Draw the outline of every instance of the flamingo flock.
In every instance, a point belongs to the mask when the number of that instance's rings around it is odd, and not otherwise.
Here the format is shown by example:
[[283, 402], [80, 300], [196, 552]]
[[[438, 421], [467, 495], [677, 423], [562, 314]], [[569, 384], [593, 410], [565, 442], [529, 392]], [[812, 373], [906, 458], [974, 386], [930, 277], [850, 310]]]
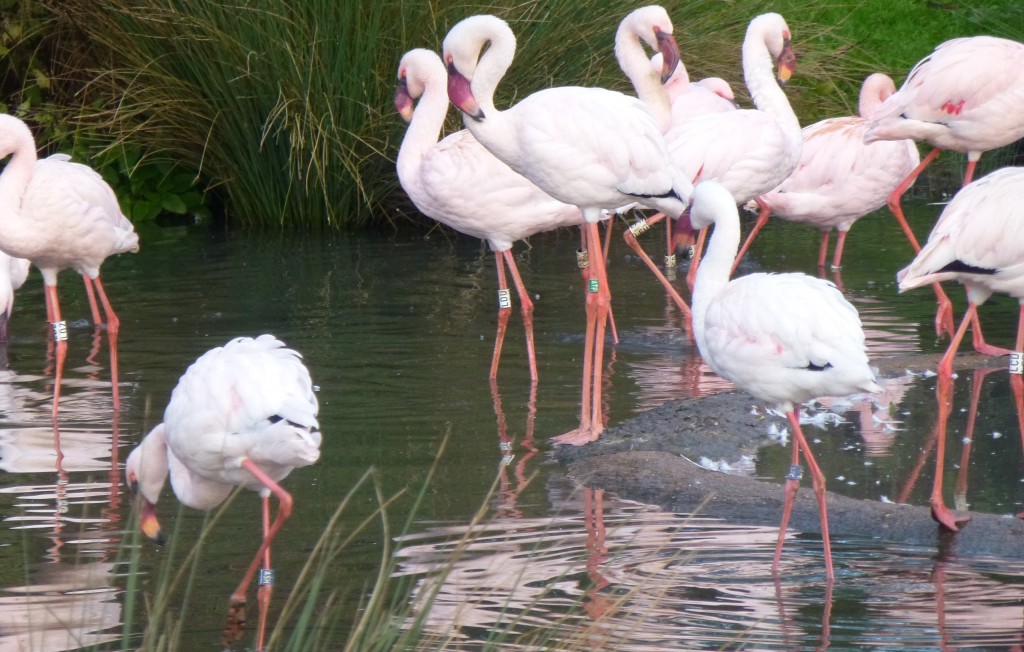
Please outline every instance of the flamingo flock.
[[[581, 222], [593, 269], [585, 276], [585, 338], [579, 427], [549, 440], [556, 445], [584, 445], [599, 438], [605, 425], [601, 399], [603, 355], [612, 299], [598, 223], [617, 213], [652, 210], [624, 235], [679, 306], [700, 355], [715, 373], [786, 415], [793, 430], [792, 470], [785, 483], [783, 515], [773, 568], [777, 574], [785, 529], [804, 463], [810, 468], [822, 524], [827, 579], [836, 577], [829, 544], [825, 480], [800, 424], [800, 405], [813, 398], [882, 392], [866, 354], [864, 332], [857, 311], [835, 284], [799, 273], [730, 276], [771, 214], [821, 229], [818, 269], [826, 268], [830, 231], [840, 232], [830, 266], [840, 269], [847, 232], [858, 219], [888, 206], [918, 255], [899, 275], [900, 292], [931, 283], [939, 299], [935, 329], [953, 338], [937, 369], [944, 387], [952, 377], [953, 357], [968, 327], [974, 328], [974, 349], [987, 356], [1013, 353], [984, 341], [976, 309], [993, 293], [1006, 293], [1022, 302], [1021, 319], [1013, 363], [1024, 370], [1024, 247], [1014, 211], [1024, 190], [1024, 176], [1019, 169], [1004, 169], [971, 183], [979, 155], [1024, 137], [1024, 83], [1016, 73], [1024, 63], [1024, 44], [991, 37], [962, 38], [944, 43], [912, 69], [898, 90], [890, 76], [877, 72], [863, 80], [858, 115], [826, 119], [802, 129], [782, 85], [795, 73], [794, 36], [782, 15], [768, 12], [751, 19], [742, 46], [742, 74], [754, 107], [740, 108], [728, 83], [716, 78], [690, 82], [667, 11], [656, 5], [633, 10], [621, 20], [614, 42], [615, 56], [637, 95], [584, 86], [545, 88], [522, 96], [512, 105], [497, 107], [493, 97], [508, 69], [515, 64], [516, 37], [510, 24], [494, 15], [473, 15], [452, 26], [441, 45], [441, 66], [447, 69], [447, 99], [462, 115], [465, 129], [438, 141], [445, 108], [431, 90], [440, 71], [420, 80], [419, 64], [441, 70], [428, 52], [414, 49], [401, 59], [396, 107], [411, 124], [397, 159], [404, 190], [426, 215], [488, 241], [495, 252], [508, 251], [513, 240], [563, 225], [545, 218], [547, 207], [568, 207], [564, 223]], [[900, 198], [942, 148], [969, 154], [964, 186], [942, 214], [924, 249], [919, 246], [902, 213]], [[669, 254], [694, 231], [700, 234], [687, 280], [692, 292], [692, 308], [639, 245], [637, 235], [667, 216]], [[531, 193], [518, 207], [498, 206], [486, 185], [472, 180], [483, 170]], [[968, 311], [954, 332], [951, 305], [938, 284], [955, 279], [967, 287]], [[943, 529], [955, 531], [959, 525], [941, 502], [941, 473], [937, 473], [932, 513]], [[758, 219], [743, 240], [738, 205], [758, 210]], [[500, 317], [490, 378], [494, 379], [506, 317]], [[534, 340], [527, 335], [532, 383], [537, 381]], [[922, 160], [916, 143], [925, 141], [936, 148]], [[707, 229], [715, 228], [706, 256], [701, 251]], [[527, 329], [534, 315], [524, 306]]]

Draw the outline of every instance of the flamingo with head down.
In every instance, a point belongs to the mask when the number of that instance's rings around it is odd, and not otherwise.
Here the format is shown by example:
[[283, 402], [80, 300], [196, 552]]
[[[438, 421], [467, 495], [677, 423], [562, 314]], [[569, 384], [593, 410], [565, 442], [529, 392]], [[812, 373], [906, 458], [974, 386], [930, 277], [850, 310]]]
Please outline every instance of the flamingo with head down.
[[[678, 217], [686, 207], [693, 187], [671, 164], [658, 122], [639, 100], [607, 89], [576, 87], [547, 88], [529, 95], [507, 110], [498, 110], [493, 101], [495, 89], [515, 57], [516, 38], [506, 22], [491, 15], [476, 15], [457, 23], [444, 39], [443, 58], [449, 72], [449, 98], [463, 113], [467, 129], [493, 154], [556, 199], [579, 207], [586, 222], [588, 250], [601, 251], [598, 222], [605, 218], [604, 212], [635, 203]], [[594, 272], [588, 283], [581, 419], [578, 428], [555, 439], [556, 443], [580, 444], [597, 439], [604, 428], [601, 396], [604, 341], [610, 298], [603, 256], [590, 256]]]

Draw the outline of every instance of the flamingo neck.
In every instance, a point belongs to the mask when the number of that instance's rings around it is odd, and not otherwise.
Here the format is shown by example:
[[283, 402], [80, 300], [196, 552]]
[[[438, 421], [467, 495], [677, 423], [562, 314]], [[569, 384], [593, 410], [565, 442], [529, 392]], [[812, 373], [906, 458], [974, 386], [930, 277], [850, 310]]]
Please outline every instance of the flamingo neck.
[[425, 156], [438, 142], [448, 109], [449, 104], [446, 87], [446, 72], [439, 58], [419, 69], [424, 90], [417, 104], [402, 141], [396, 162], [398, 176], [404, 187], [408, 187]]
[[748, 31], [742, 47], [742, 61], [744, 73], [744, 79], [752, 100], [757, 109], [775, 118], [790, 137], [797, 141], [801, 138], [799, 121], [775, 76], [773, 58], [767, 46], [765, 35], [759, 30], [753, 29]]
[[731, 216], [719, 217], [713, 225], [714, 231], [710, 235], [706, 251], [700, 262], [692, 296], [692, 309], [695, 333], [700, 350], [706, 351], [703, 341], [705, 336], [704, 329], [705, 318], [711, 301], [728, 285], [732, 265], [739, 248], [741, 234], [738, 214], [733, 210]]
[[165, 428], [163, 422], [155, 427], [142, 441], [138, 447], [130, 456], [128, 463], [129, 468], [135, 467], [139, 489], [145, 499], [153, 504], [157, 503], [165, 483], [169, 471], [168, 460], [168, 449], [165, 434]]
[[503, 111], [498, 111], [494, 104], [494, 94], [498, 84], [503, 79], [515, 56], [516, 43], [514, 34], [502, 23], [502, 30], [497, 23], [489, 23], [481, 28], [480, 39], [482, 44], [490, 44], [480, 57], [472, 74], [470, 85], [472, 93], [485, 117], [479, 121], [463, 115], [464, 123], [473, 136], [506, 163], [519, 158], [519, 150], [516, 139], [518, 128], [513, 124], [514, 118]]
[[[667, 89], [661, 82], [660, 73], [653, 68], [637, 33], [624, 21], [617, 31], [615, 43], [615, 54], [620, 67], [635, 89], [637, 96], [655, 118], [662, 132], [668, 131], [671, 121], [671, 105]], [[677, 68], [682, 68], [681, 61]]]
[[31, 235], [32, 228], [22, 230], [23, 223], [21, 219], [22, 203], [37, 161], [37, 157], [34, 140], [26, 128], [24, 137], [18, 137], [9, 161], [0, 174], [0, 206], [4, 212], [0, 224], [0, 238], [9, 254], [21, 257], [29, 257], [21, 255], [18, 244], [22, 235]]

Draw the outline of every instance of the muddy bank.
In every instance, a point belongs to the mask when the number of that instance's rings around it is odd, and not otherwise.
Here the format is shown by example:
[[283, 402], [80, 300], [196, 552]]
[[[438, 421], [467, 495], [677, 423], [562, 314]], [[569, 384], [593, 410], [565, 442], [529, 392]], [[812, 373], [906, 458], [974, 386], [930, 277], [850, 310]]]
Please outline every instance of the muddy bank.
[[[708, 470], [697, 464], [702, 457], [737, 464], [744, 456], [755, 457], [759, 448], [776, 442], [768, 436], [771, 421], [781, 429], [786, 427], [785, 419], [750, 410], [761, 403], [743, 392], [730, 392], [695, 400], [673, 401], [606, 430], [599, 441], [580, 447], [559, 447], [554, 454], [575, 480], [589, 487], [607, 489], [625, 498], [656, 505], [673, 512], [697, 512], [738, 522], [767, 525], [779, 523], [783, 497], [782, 484]], [[949, 555], [1024, 558], [1024, 520], [970, 511], [971, 521], [954, 536], [940, 531], [928, 508], [849, 498], [830, 492], [827, 499], [832, 536], [876, 537], [890, 542], [938, 547]], [[821, 533], [817, 507], [809, 475], [805, 474], [789, 526], [795, 531]], [[881, 377], [898, 377], [908, 370], [919, 373], [935, 367], [939, 356], [914, 355], [873, 360]], [[958, 369], [1001, 364], [998, 360], [974, 355], [958, 356]]]

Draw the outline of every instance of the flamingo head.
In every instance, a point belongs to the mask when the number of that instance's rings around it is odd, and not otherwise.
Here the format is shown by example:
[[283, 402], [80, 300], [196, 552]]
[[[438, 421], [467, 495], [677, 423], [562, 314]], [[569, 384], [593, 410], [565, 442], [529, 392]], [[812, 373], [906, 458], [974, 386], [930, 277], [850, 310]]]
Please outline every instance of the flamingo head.
[[672, 76], [679, 64], [680, 60], [680, 52], [677, 43], [672, 34], [655, 27], [654, 30], [658, 52], [662, 55], [661, 84], [667, 83]]
[[139, 526], [143, 533], [157, 544], [162, 545], [166, 543], [166, 538], [159, 523], [156, 513], [156, 505], [143, 494], [146, 492], [140, 492], [139, 464], [139, 457], [134, 454], [140, 450], [136, 449], [126, 462], [126, 479], [128, 486], [132, 493], [138, 496], [139, 504]]
[[472, 92], [470, 80], [459, 71], [450, 56], [447, 58], [448, 80], [448, 92], [449, 98], [453, 105], [468, 116], [479, 122], [483, 121], [485, 116]]
[[777, 78], [780, 84], [786, 83], [791, 77], [795, 69], [796, 61], [796, 55], [790, 43], [787, 29], [782, 50], [776, 59], [777, 73]]
[[410, 121], [412, 117], [414, 106], [413, 99], [409, 92], [407, 79], [403, 70], [400, 74], [394, 100], [396, 110], [406, 122]]
[[156, 515], [156, 503], [163, 488], [168, 471], [167, 450], [163, 424], [158, 424], [129, 455], [125, 463], [125, 477], [127, 485], [133, 493], [138, 496], [139, 506], [139, 525], [144, 534], [157, 543], [162, 545], [166, 540]]

